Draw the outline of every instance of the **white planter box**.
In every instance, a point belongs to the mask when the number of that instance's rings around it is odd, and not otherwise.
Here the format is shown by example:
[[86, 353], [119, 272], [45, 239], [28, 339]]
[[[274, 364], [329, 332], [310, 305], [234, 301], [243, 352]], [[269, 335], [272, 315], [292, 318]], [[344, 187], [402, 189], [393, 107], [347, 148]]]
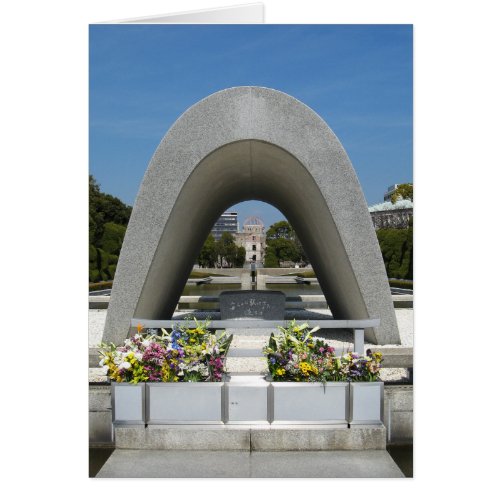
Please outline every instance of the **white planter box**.
[[270, 383], [265, 381], [263, 377], [249, 376], [232, 376], [230, 380], [225, 385], [225, 392], [226, 410], [225, 421], [230, 424], [268, 424], [268, 402], [270, 391]]
[[349, 421], [350, 425], [378, 425], [383, 423], [383, 414], [384, 382], [350, 382], [350, 417]]
[[349, 405], [349, 382], [310, 383], [306, 382], [272, 382], [270, 421], [273, 424], [329, 424], [347, 428]]
[[140, 383], [136, 384], [112, 382], [111, 387], [112, 415], [112, 422], [115, 424], [140, 425], [145, 425], [145, 419], [146, 415], [145, 406], [145, 383]]
[[224, 382], [196, 382], [192, 383], [186, 382], [169, 383], [155, 382], [146, 382], [146, 424], [223, 424], [223, 401], [222, 397]]

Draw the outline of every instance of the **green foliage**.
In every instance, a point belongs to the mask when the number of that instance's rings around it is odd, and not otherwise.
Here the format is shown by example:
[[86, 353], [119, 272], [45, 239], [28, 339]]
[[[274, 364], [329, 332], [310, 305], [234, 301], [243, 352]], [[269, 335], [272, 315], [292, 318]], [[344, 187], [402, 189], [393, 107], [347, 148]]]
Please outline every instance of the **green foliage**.
[[266, 250], [264, 261], [264, 267], [269, 268], [278, 268], [279, 266], [279, 262], [272, 248], [267, 247]]
[[296, 238], [295, 232], [289, 222], [285, 220], [274, 223], [267, 231], [266, 234], [266, 240], [281, 239], [285, 239], [292, 240]]
[[[216, 243], [216, 248], [219, 261], [219, 265], [222, 267], [224, 265], [224, 261], [229, 267], [234, 267], [238, 261], [239, 247], [236, 245], [235, 240], [232, 234], [228, 232], [223, 232], [220, 238]], [[243, 261], [244, 263], [244, 256]]]
[[96, 282], [100, 281], [100, 272], [99, 270], [95, 268], [91, 268], [89, 272], [89, 279], [91, 283], [96, 283]]
[[223, 232], [220, 238], [216, 243], [216, 248], [219, 260], [219, 265], [222, 267], [225, 261], [231, 268], [237, 253], [237, 249], [234, 238], [231, 233], [227, 232]]
[[89, 276], [90, 282], [106, 279], [113, 277], [126, 230], [132, 208], [123, 203], [117, 198], [101, 192], [96, 180], [90, 174], [89, 179]]
[[394, 203], [399, 199], [404, 199], [413, 201], [413, 184], [411, 183], [406, 183], [404, 184], [400, 184], [395, 191], [391, 196], [391, 202]]
[[389, 278], [413, 279], [413, 229], [411, 225], [408, 229], [397, 229], [391, 228], [377, 230], [377, 235], [387, 274]]
[[108, 266], [108, 271], [109, 277], [111, 280], [115, 278], [114, 277], [116, 270], [116, 264], [112, 264]]
[[126, 227], [112, 222], [106, 222], [104, 226], [103, 234], [101, 240], [101, 248], [108, 253], [117, 255], [120, 251], [126, 231]]
[[103, 250], [99, 248], [97, 250], [97, 265], [98, 269], [103, 270], [107, 268], [109, 263], [108, 260], [109, 254]]
[[234, 237], [230, 232], [223, 232], [219, 241], [216, 241], [213, 235], [209, 234], [201, 250], [197, 260], [200, 267], [215, 268], [217, 263], [221, 268], [224, 264], [230, 267], [242, 267], [245, 261], [246, 252], [244, 248], [236, 245]]
[[217, 260], [217, 255], [216, 242], [214, 236], [211, 234], [209, 234], [202, 248], [198, 257], [198, 262], [199, 266], [203, 267], [214, 268]]
[[97, 252], [96, 248], [92, 245], [89, 245], [89, 262], [91, 263], [95, 263], [97, 260]]
[[296, 244], [293, 240], [282, 238], [268, 240], [267, 244], [266, 253], [274, 254], [277, 260], [281, 264], [282, 262], [289, 261], [296, 262], [300, 260], [301, 256], [298, 248]]
[[301, 243], [292, 227], [288, 221], [279, 221], [271, 226], [266, 233], [266, 242], [267, 246], [264, 264], [265, 267], [279, 267], [282, 262], [288, 261], [297, 262], [301, 261], [307, 264], [309, 261], [304, 251]]
[[235, 263], [235, 267], [239, 267], [237, 268], [243, 267], [246, 257], [246, 253], [245, 248], [240, 246], [241, 247], [237, 247], [237, 253]]

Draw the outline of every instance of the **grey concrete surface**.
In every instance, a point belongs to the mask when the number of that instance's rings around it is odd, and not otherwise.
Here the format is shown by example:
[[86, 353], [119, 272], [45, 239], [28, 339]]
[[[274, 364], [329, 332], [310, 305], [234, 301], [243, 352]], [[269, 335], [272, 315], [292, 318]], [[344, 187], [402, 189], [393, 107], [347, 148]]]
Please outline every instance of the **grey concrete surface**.
[[386, 429], [383, 425], [375, 426], [358, 426], [350, 428], [341, 428], [328, 425], [294, 425], [258, 424], [253, 425], [232, 423], [224, 425], [157, 425], [139, 426], [115, 425], [115, 446], [120, 449], [160, 449], [165, 450], [256, 451], [367, 450], [373, 449], [384, 450], [386, 445]]
[[199, 250], [210, 228], [225, 208], [243, 200], [258, 199], [268, 202], [280, 209], [295, 228], [311, 261], [331, 310], [338, 319], [381, 318], [381, 326], [367, 331], [367, 339], [380, 344], [399, 343], [400, 339], [384, 265], [365, 199], [355, 172], [345, 151], [336, 136], [316, 113], [299, 101], [279, 91], [257, 87], [236, 87], [215, 93], [189, 108], [172, 126], [159, 145], [144, 176], [130, 219], [118, 263], [105, 327], [104, 340], [120, 343], [127, 335], [131, 318], [165, 319], [171, 317]]
[[272, 426], [268, 429], [251, 429], [251, 451], [301, 451], [352, 450], [385, 450], [386, 444], [386, 429], [382, 426], [370, 426], [347, 428], [334, 428], [320, 425]]
[[400, 444], [413, 442], [413, 386], [386, 386], [384, 397], [384, 424], [387, 430], [387, 442]]
[[229, 452], [185, 451], [135, 450], [115, 450], [97, 475], [97, 478], [247, 478], [387, 478], [403, 478], [403, 474], [388, 453], [382, 450], [313, 452]]
[[115, 444], [117, 448], [130, 449], [195, 450], [212, 450], [219, 451], [250, 450], [250, 433], [248, 429], [239, 427], [229, 428], [227, 426], [209, 425], [204, 426], [198, 425], [148, 425], [147, 427], [115, 426]]
[[98, 444], [109, 443], [113, 441], [112, 420], [111, 410], [107, 410], [105, 411], [89, 411], [89, 443], [94, 445]]
[[88, 334], [88, 341], [89, 347], [97, 347], [102, 340], [107, 313], [107, 310], [103, 309], [92, 309], [88, 311], [88, 327], [89, 325]]

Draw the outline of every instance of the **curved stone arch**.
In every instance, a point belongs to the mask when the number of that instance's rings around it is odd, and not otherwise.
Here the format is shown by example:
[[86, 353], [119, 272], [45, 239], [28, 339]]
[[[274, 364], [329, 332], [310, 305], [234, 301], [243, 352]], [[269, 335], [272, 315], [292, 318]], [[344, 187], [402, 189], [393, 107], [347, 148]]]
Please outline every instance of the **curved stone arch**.
[[121, 251], [106, 320], [104, 341], [120, 342], [127, 336], [131, 318], [167, 319], [171, 317], [190, 271], [205, 238], [220, 214], [235, 203], [251, 199], [266, 201], [281, 210], [296, 230], [312, 263], [327, 301], [335, 317], [341, 319], [381, 318], [381, 326], [367, 331], [367, 340], [381, 344], [400, 342], [387, 276], [365, 199], [353, 168], [344, 149], [330, 128], [315, 112], [293, 97], [275, 90], [257, 87], [236, 87], [213, 94], [188, 109], [174, 124], [161, 141], [148, 167], [135, 202]]

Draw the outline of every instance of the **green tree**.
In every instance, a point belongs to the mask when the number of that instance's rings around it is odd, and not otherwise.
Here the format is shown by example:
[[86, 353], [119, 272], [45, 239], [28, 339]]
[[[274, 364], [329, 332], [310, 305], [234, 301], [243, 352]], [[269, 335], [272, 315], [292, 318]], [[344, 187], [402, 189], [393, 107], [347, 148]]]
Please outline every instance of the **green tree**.
[[288, 221], [283, 220], [271, 225], [266, 234], [266, 253], [264, 263], [265, 267], [278, 267], [283, 261], [288, 261], [310, 263], [303, 249], [302, 245], [293, 228]]
[[110, 254], [118, 255], [121, 249], [126, 230], [125, 226], [111, 222], [106, 222], [104, 226], [103, 234], [101, 240], [101, 248]]
[[284, 220], [275, 223], [269, 227], [266, 233], [266, 240], [271, 240], [278, 239], [282, 238], [290, 240], [296, 240], [296, 234], [294, 230], [288, 221]]
[[275, 268], [279, 267], [279, 262], [275, 254], [274, 249], [274, 248], [267, 247], [264, 259], [264, 267], [269, 268]]
[[406, 183], [404, 184], [399, 184], [396, 190], [391, 196], [391, 201], [393, 204], [400, 199], [404, 199], [413, 201], [413, 183]]
[[268, 241], [266, 249], [266, 255], [268, 252], [274, 255], [279, 265], [286, 261], [290, 261], [295, 262], [299, 261], [301, 256], [299, 252], [298, 247], [294, 241], [288, 239], [282, 238], [279, 238]]
[[244, 264], [246, 259], [246, 251], [244, 247], [240, 246], [238, 247], [237, 248], [237, 254], [236, 259], [234, 265], [239, 268], [243, 267]]
[[116, 265], [121, 248], [132, 208], [113, 196], [101, 192], [98, 184], [93, 176], [89, 174], [89, 280], [93, 282], [101, 280], [113, 279]]
[[229, 267], [234, 267], [238, 258], [238, 248], [235, 242], [234, 236], [228, 232], [223, 232], [219, 240], [216, 244], [217, 254], [218, 254], [219, 264], [222, 268], [225, 262]]
[[198, 263], [200, 267], [206, 267], [211, 268], [215, 267], [217, 260], [217, 253], [216, 242], [214, 236], [210, 233], [207, 238], [202, 248], [198, 257]]

